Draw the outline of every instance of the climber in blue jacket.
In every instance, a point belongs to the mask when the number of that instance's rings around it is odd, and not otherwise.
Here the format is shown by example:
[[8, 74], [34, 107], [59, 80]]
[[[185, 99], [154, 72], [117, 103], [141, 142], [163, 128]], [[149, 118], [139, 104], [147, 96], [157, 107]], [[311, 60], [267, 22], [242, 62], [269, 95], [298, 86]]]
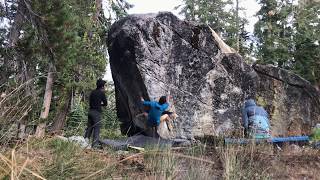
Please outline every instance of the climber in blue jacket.
[[150, 108], [147, 114], [146, 114], [148, 117], [148, 124], [150, 127], [154, 127], [159, 126], [160, 122], [160, 118], [162, 114], [169, 106], [169, 105], [167, 102], [167, 97], [165, 96], [161, 96], [158, 102], [154, 101], [145, 101], [141, 96], [141, 101], [142, 101], [144, 106], [146, 106]]
[[245, 100], [245, 104], [242, 113], [243, 125], [245, 130], [245, 134], [252, 138], [261, 139], [265, 138], [269, 138], [271, 137], [270, 132], [270, 125], [268, 117], [268, 114], [263, 107], [259, 106], [258, 107], [253, 99]]

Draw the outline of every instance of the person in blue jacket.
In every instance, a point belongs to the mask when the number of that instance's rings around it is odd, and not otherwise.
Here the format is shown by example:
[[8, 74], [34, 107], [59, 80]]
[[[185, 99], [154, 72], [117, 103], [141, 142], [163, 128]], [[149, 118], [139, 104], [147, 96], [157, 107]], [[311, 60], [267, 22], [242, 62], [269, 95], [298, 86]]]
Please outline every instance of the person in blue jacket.
[[158, 102], [154, 101], [145, 101], [141, 96], [141, 100], [143, 103], [143, 105], [149, 107], [149, 110], [147, 114], [146, 114], [148, 117], [148, 126], [152, 127], [156, 127], [159, 126], [160, 122], [160, 118], [162, 114], [169, 106], [169, 105], [167, 102], [167, 97], [165, 96], [161, 96]]
[[257, 106], [254, 100], [250, 99], [245, 101], [245, 104], [242, 113], [243, 124], [245, 132], [246, 135], [252, 138], [261, 139], [265, 138], [269, 138], [271, 137], [270, 132], [270, 125], [268, 117], [268, 114], [264, 108], [260, 106]]

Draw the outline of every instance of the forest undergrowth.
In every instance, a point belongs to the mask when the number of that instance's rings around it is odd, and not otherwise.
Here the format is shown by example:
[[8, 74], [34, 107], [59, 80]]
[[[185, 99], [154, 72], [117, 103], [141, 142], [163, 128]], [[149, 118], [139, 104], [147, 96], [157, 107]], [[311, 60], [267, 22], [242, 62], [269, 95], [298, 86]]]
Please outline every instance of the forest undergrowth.
[[142, 151], [131, 150], [125, 151], [119, 151], [106, 147], [102, 150], [82, 149], [79, 145], [72, 142], [65, 141], [55, 136], [47, 136], [41, 139], [29, 138], [23, 142], [19, 142], [11, 147], [1, 148], [0, 161], [0, 178], [3, 179], [223, 179], [317, 179], [320, 174], [318, 170], [320, 167], [320, 155], [319, 151], [307, 146], [285, 145], [280, 150], [268, 144], [262, 144], [258, 145], [252, 144], [244, 146], [237, 145], [209, 144], [203, 143], [189, 147], [171, 148], [150, 147]]

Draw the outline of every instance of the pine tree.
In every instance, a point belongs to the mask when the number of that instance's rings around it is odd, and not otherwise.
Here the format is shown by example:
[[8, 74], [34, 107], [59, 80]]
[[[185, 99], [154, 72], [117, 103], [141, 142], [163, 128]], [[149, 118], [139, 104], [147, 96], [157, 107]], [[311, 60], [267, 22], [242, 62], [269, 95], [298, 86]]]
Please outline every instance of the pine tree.
[[296, 24], [295, 22], [296, 32], [294, 38], [295, 43], [295, 47], [293, 68], [297, 73], [301, 75], [319, 88], [320, 88], [320, 45], [319, 47], [320, 39], [320, 7], [319, 3], [312, 3], [304, 7], [299, 7], [296, 16]]
[[293, 58], [292, 54], [294, 50], [293, 33], [293, 21], [292, 23], [293, 15], [293, 6], [292, 1], [286, 0], [262, 0], [258, 1], [261, 7], [257, 14], [259, 21], [255, 25], [254, 33], [257, 39], [257, 57], [260, 62], [266, 64], [273, 64], [279, 67], [289, 68]]
[[[0, 57], [1, 81], [0, 92], [9, 92], [18, 87], [27, 79], [26, 76], [34, 80], [30, 86], [34, 98], [32, 106], [27, 118], [23, 118], [28, 123], [38, 119], [42, 110], [41, 106], [47, 80], [44, 76], [52, 72], [52, 86], [53, 102], [49, 98], [50, 106], [46, 112], [49, 112], [46, 120], [40, 121], [49, 124], [53, 124], [53, 128], [58, 130], [62, 128], [67, 115], [70, 110], [70, 104], [74, 95], [77, 94], [84, 98], [90, 89], [95, 86], [96, 79], [103, 76], [107, 65], [105, 40], [108, 29], [112, 21], [126, 14], [126, 9], [132, 6], [123, 0], [109, 1], [109, 11], [114, 15], [109, 18], [104, 17], [101, 0], [90, 1], [82, 0], [53, 0], [49, 1], [37, 0], [32, 1], [26, 0], [7, 0], [5, 6], [0, 8], [1, 20], [6, 19], [10, 24], [9, 28], [1, 29], [0, 33], [4, 35], [0, 37], [1, 44], [0, 51], [6, 53], [1, 53]], [[2, 118], [3, 114], [0, 114], [0, 124]], [[20, 118], [11, 118], [12, 120]]]
[[[241, 55], [246, 56], [249, 50], [248, 43], [249, 39], [248, 34], [243, 27], [249, 22], [243, 17], [241, 17], [239, 12], [244, 9], [235, 5], [232, 0], [226, 0], [228, 1], [220, 0], [213, 1], [211, 0], [183, 0], [184, 4], [182, 6], [180, 14], [184, 15], [187, 20], [196, 21], [202, 23], [207, 24], [215, 30], [229, 46], [233, 47], [237, 52], [238, 50]], [[179, 8], [180, 6], [176, 7]]]
[[231, 5], [232, 3], [230, 0], [226, 1], [220, 0], [216, 1], [202, 0], [185, 0], [182, 9], [180, 13], [186, 17], [186, 20], [196, 21], [207, 24], [213, 28], [217, 33], [222, 34], [226, 33], [228, 26], [226, 22], [230, 22], [229, 21], [232, 16], [231, 13], [226, 11], [225, 9], [227, 5]]
[[320, 53], [319, 43], [320, 39], [320, 7], [318, 3], [309, 3], [308, 5], [301, 7], [293, 5], [293, 1], [283, 0], [264, 0], [260, 1], [261, 9], [257, 14], [259, 19], [255, 26], [255, 34], [258, 40], [257, 47], [257, 55], [259, 63], [267, 64], [271, 64], [291, 70], [293, 70], [300, 75], [319, 87], [320, 69], [319, 61]]

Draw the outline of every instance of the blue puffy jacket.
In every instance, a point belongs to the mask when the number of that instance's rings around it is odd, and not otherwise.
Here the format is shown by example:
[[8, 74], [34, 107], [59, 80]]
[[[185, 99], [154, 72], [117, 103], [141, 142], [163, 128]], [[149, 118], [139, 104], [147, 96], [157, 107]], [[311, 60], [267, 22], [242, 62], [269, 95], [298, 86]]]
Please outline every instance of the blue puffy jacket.
[[160, 118], [162, 114], [169, 106], [169, 104], [167, 103], [160, 105], [158, 102], [154, 101], [143, 101], [143, 105], [151, 107], [148, 113], [148, 122], [149, 126], [158, 126], [160, 123]]
[[257, 106], [254, 100], [250, 99], [245, 102], [245, 105], [242, 112], [243, 125], [245, 129], [249, 135], [250, 136], [254, 138], [270, 138], [270, 125], [268, 117], [268, 114], [263, 107]]

